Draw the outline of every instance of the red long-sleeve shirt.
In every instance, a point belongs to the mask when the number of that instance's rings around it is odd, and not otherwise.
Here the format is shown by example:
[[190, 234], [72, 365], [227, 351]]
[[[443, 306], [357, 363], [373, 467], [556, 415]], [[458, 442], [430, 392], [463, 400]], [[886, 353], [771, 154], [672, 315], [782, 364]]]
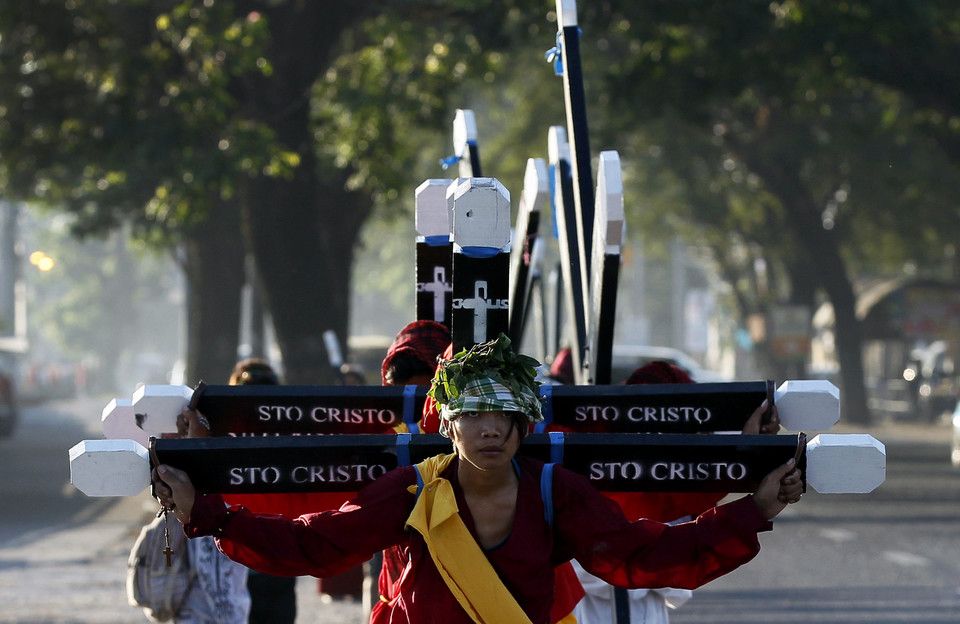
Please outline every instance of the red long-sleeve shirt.
[[[503, 544], [484, 552], [502, 580], [534, 624], [549, 624], [554, 588], [554, 566], [575, 557], [587, 570], [610, 583], [626, 587], [697, 587], [749, 561], [759, 550], [757, 533], [772, 528], [749, 497], [705, 512], [694, 522], [671, 526], [645, 520], [630, 523], [616, 504], [597, 492], [587, 479], [557, 466], [553, 486], [553, 526], [547, 525], [540, 490], [541, 461], [519, 457], [520, 479], [513, 530]], [[402, 467], [370, 484], [339, 510], [301, 516], [292, 522], [277, 516], [257, 515], [241, 508], [228, 513], [219, 496], [198, 496], [187, 531], [188, 536], [220, 534], [219, 547], [231, 558], [256, 570], [277, 575], [332, 576], [368, 558], [371, 554], [397, 544], [408, 544], [410, 560], [399, 582], [399, 593], [391, 606], [391, 622], [467, 624], [471, 621], [444, 584], [419, 533], [403, 529], [416, 497], [406, 489], [417, 481], [413, 467]], [[441, 475], [452, 482], [463, 521], [475, 537], [474, 523], [457, 479], [456, 461]]]

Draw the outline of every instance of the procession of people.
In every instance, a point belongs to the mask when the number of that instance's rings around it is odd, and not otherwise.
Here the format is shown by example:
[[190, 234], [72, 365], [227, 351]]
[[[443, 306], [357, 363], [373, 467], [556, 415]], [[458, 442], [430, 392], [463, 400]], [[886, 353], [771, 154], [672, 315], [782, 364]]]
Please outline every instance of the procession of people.
[[[536, 360], [514, 352], [508, 338], [503, 335], [439, 362], [428, 393], [439, 406], [440, 432], [451, 439], [452, 452], [386, 473], [338, 509], [323, 509], [291, 520], [275, 514], [257, 514], [242, 506], [228, 506], [217, 493], [196, 493], [189, 475], [170, 465], [155, 467], [155, 493], [181, 522], [188, 537], [199, 540], [212, 535], [225, 555], [257, 572], [281, 576], [331, 576], [364, 562], [378, 552], [398, 547], [408, 557], [380, 622], [528, 622], [551, 624], [555, 596], [554, 569], [572, 560], [603, 581], [623, 588], [695, 588], [746, 563], [759, 553], [758, 533], [772, 529], [771, 520], [802, 494], [802, 479], [792, 459], [766, 476], [754, 494], [706, 510], [693, 521], [672, 525], [646, 519], [629, 520], [617, 504], [596, 490], [589, 480], [564, 469], [517, 454], [531, 426], [542, 420]], [[202, 416], [185, 407], [185, 418], [202, 421]]]

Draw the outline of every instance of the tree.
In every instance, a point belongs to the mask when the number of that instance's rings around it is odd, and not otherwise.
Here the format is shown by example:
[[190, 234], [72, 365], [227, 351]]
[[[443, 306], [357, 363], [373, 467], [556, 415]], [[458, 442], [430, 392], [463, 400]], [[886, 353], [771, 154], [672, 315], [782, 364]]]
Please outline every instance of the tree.
[[[823, 15], [851, 3], [739, 3], [735, 6], [690, 2], [647, 2], [643, 3], [608, 3], [588, 14], [603, 46], [624, 61], [606, 65], [606, 85], [613, 113], [604, 118], [604, 133], [616, 137], [637, 114], [646, 119], [675, 118], [686, 132], [696, 128], [702, 138], [694, 144], [696, 152], [670, 152], [671, 139], [660, 144], [662, 156], [695, 191], [687, 214], [704, 228], [727, 230], [732, 237], [762, 246], [764, 256], [781, 264], [793, 287], [778, 296], [810, 298], [816, 290], [825, 292], [836, 309], [847, 418], [862, 422], [868, 418], [863, 384], [858, 321], [854, 313], [856, 270], [901, 258], [929, 262], [930, 240], [940, 240], [940, 249], [956, 232], [956, 225], [945, 225], [942, 208], [956, 182], [955, 174], [943, 181], [930, 174], [929, 165], [943, 159], [910, 121], [904, 96], [858, 72], [823, 41], [842, 38], [843, 31]], [[888, 20], [878, 39], [899, 40], [891, 31], [912, 32], [915, 23]], [[879, 164], [897, 164], [892, 176], [888, 167], [880, 176]], [[923, 10], [905, 14], [908, 20]]]
[[526, 20], [519, 3], [409, 2], [354, 3], [350, 2], [114, 2], [93, 0], [81, 3], [17, 3], [0, 8], [10, 30], [0, 42], [0, 176], [0, 184], [7, 194], [64, 206], [75, 215], [78, 235], [113, 228], [123, 216], [134, 216], [135, 233], [168, 248], [184, 243], [191, 297], [190, 378], [226, 370], [235, 326], [216, 313], [234, 309], [240, 263], [217, 256], [216, 225], [239, 222], [281, 345], [287, 382], [298, 383], [329, 382], [322, 333], [329, 329], [347, 335], [349, 269], [359, 229], [380, 199], [396, 199], [400, 178], [406, 191], [414, 186], [405, 175], [420, 156], [404, 129], [445, 125], [453, 86], [502, 62], [492, 50], [509, 46]]

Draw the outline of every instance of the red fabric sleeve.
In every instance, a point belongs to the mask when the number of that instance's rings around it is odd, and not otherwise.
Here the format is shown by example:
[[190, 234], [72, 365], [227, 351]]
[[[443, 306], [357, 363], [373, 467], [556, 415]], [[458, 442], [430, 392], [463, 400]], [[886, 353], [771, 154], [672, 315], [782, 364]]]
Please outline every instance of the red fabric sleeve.
[[715, 506], [727, 494], [712, 492], [692, 492], [686, 493], [658, 492], [604, 492], [605, 496], [617, 502], [628, 519], [635, 520], [643, 518], [663, 522], [671, 522], [687, 516], [694, 517]]
[[707, 510], [694, 521], [672, 526], [647, 520], [630, 522], [615, 503], [597, 492], [586, 478], [559, 467], [555, 472], [554, 498], [558, 554], [576, 558], [587, 571], [609, 583], [623, 587], [640, 588], [675, 587], [693, 589], [736, 568], [754, 557], [760, 549], [757, 533], [772, 529], [772, 524], [765, 520], [751, 497], [747, 496], [737, 501]]
[[233, 560], [259, 572], [282, 576], [310, 575], [324, 577], [335, 575], [367, 560], [376, 552], [393, 545], [406, 542], [408, 537], [404, 527], [415, 497], [405, 489], [416, 481], [414, 468], [404, 467], [390, 472], [359, 492], [357, 496], [337, 510], [303, 515], [292, 521], [278, 515], [256, 514], [243, 507], [227, 509], [221, 497], [214, 495], [200, 496], [196, 499], [189, 524], [184, 527], [188, 536], [215, 535], [221, 551]]
[[356, 496], [356, 492], [312, 492], [306, 493], [271, 494], [225, 494], [221, 496], [228, 506], [243, 506], [255, 513], [271, 514], [280, 515], [291, 520], [305, 514], [338, 509], [345, 503]]

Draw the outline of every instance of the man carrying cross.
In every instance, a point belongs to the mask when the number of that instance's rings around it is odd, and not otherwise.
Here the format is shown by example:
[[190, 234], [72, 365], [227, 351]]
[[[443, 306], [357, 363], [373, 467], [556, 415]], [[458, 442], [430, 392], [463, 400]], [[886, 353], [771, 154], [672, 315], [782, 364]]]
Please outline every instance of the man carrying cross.
[[337, 573], [390, 546], [405, 543], [411, 556], [392, 606], [396, 622], [525, 622], [547, 624], [553, 599], [553, 567], [572, 558], [605, 581], [624, 587], [697, 587], [746, 563], [759, 552], [757, 533], [771, 529], [770, 521], [788, 504], [799, 500], [803, 484], [792, 460], [767, 474], [754, 494], [707, 511], [694, 522], [671, 526], [644, 520], [629, 523], [616, 504], [601, 495], [586, 479], [560, 467], [515, 455], [530, 424], [542, 419], [533, 358], [514, 354], [505, 335], [476, 346], [441, 364], [430, 391], [441, 407], [444, 431], [453, 443], [454, 453], [432, 457], [416, 466], [398, 468], [375, 481], [337, 511], [305, 515], [295, 520], [254, 514], [243, 508], [228, 509], [219, 496], [196, 493], [187, 474], [167, 465], [158, 466], [154, 478], [157, 496], [183, 521], [188, 537], [215, 535], [224, 553], [251, 568], [274, 574], [328, 576]]

